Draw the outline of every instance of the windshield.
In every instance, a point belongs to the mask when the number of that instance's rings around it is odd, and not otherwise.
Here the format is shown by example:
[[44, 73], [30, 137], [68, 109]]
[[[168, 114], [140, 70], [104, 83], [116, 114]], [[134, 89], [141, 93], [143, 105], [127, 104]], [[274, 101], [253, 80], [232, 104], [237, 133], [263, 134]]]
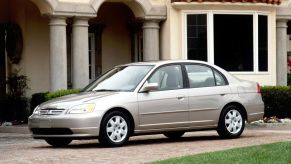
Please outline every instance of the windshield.
[[87, 86], [82, 90], [84, 91], [133, 91], [145, 76], [153, 67], [152, 65], [130, 65], [128, 66], [122, 66], [116, 67], [103, 75]]

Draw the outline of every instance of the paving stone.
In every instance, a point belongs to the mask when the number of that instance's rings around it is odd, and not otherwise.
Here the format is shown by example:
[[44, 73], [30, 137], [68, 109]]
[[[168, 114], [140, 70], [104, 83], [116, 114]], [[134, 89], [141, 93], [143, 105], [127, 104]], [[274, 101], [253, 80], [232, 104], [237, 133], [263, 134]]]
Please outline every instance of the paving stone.
[[248, 146], [272, 143], [286, 141], [291, 141], [291, 131], [290, 126], [280, 126], [280, 129], [268, 128], [247, 128], [240, 139], [221, 140], [215, 131], [207, 131], [186, 133], [181, 139], [173, 141], [161, 135], [136, 136], [131, 138], [129, 143], [123, 147], [113, 148], [105, 148], [100, 145], [97, 140], [91, 140], [75, 141], [66, 148], [54, 148], [48, 145], [42, 140], [33, 140], [29, 134], [0, 133], [0, 163], [6, 164], [23, 163], [23, 164], [38, 163], [88, 163], [142, 163], [193, 154], [215, 151]]

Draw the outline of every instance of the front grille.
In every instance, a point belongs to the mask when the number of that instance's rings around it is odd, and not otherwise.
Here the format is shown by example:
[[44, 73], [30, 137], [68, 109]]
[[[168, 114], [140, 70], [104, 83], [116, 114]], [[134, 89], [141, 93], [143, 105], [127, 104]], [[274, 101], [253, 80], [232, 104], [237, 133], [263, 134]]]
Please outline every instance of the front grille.
[[67, 128], [32, 128], [31, 130], [34, 135], [69, 135], [74, 133], [69, 129]]
[[41, 109], [40, 111], [40, 115], [58, 115], [62, 114], [65, 110], [66, 109], [62, 109], [50, 108], [44, 108], [46, 109]]

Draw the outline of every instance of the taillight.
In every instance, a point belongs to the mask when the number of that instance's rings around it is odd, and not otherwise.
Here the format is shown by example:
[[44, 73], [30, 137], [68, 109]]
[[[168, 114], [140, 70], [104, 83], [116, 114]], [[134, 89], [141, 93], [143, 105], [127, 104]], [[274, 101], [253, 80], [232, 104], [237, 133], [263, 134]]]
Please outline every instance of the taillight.
[[257, 83], [257, 93], [261, 93], [261, 87], [259, 83]]

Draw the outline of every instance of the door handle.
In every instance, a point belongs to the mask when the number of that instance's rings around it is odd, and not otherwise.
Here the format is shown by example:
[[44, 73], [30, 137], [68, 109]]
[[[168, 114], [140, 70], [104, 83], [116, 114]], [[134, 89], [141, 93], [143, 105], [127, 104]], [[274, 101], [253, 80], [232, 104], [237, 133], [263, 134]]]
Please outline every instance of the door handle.
[[177, 98], [177, 99], [182, 101], [183, 100], [186, 98], [184, 96], [180, 96], [178, 97]]

